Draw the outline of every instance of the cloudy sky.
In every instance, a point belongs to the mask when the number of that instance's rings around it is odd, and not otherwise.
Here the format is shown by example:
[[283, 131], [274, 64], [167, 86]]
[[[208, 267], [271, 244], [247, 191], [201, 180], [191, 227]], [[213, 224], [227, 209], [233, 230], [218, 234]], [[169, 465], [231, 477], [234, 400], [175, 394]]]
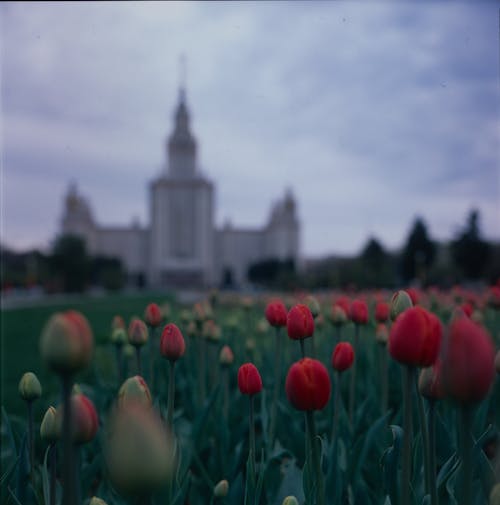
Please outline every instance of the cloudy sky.
[[180, 53], [187, 58], [187, 97], [199, 146], [201, 170], [216, 182], [216, 223], [230, 219], [234, 225], [259, 226], [267, 220], [271, 203], [290, 186], [296, 195], [302, 227], [302, 251], [306, 256], [358, 252], [370, 234], [378, 237], [388, 249], [402, 246], [414, 216], [422, 215], [435, 239], [450, 239], [463, 224], [471, 206], [480, 209], [485, 236], [500, 240], [499, 13], [497, 3], [429, 3], [421, 4], [385, 2], [245, 3], [1, 4], [2, 242], [17, 249], [49, 245], [58, 230], [67, 185], [75, 180], [81, 193], [89, 197], [96, 219], [103, 224], [129, 224], [133, 216], [148, 224], [148, 186], [165, 162], [164, 142], [172, 127], [172, 113], [178, 97]]

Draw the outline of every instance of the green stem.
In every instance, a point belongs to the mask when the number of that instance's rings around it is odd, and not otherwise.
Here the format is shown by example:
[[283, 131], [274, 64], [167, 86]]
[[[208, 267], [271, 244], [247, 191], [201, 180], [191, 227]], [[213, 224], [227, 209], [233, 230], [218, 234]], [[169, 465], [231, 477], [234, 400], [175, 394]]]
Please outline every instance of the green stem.
[[28, 419], [28, 445], [29, 449], [30, 471], [31, 481], [34, 485], [34, 431], [33, 424], [34, 426], [33, 415], [33, 401], [27, 401]]
[[358, 343], [359, 339], [360, 327], [358, 324], [355, 324], [354, 349], [355, 354], [356, 358], [353, 363], [351, 369], [350, 395], [349, 400], [349, 420], [352, 427], [353, 422], [355, 406], [356, 394], [356, 375], [358, 356]]
[[174, 432], [173, 420], [174, 408], [175, 386], [175, 361], [169, 361], [169, 383], [168, 388], [167, 411], [167, 425], [173, 435]]
[[49, 454], [50, 475], [49, 494], [49, 501], [50, 505], [55, 505], [56, 501], [56, 475], [57, 453], [56, 444], [54, 443], [50, 445]]
[[121, 344], [115, 345], [115, 347], [116, 365], [117, 369], [118, 387], [123, 383], [124, 379], [123, 355], [123, 344]]
[[277, 405], [279, 398], [281, 371], [281, 355], [282, 353], [281, 348], [280, 327], [276, 327], [275, 349], [274, 372], [274, 383], [273, 398], [271, 406], [270, 428], [269, 433], [269, 447], [272, 449], [274, 445], [274, 440], [276, 423], [277, 413]]
[[412, 366], [403, 366], [403, 401], [404, 405], [403, 418], [403, 441], [402, 462], [401, 485], [401, 501], [402, 505], [410, 505], [411, 455], [412, 423], [412, 400], [414, 370]]
[[256, 456], [255, 452], [256, 448], [255, 443], [255, 437], [254, 414], [254, 395], [249, 395], [250, 401], [249, 424], [249, 446], [251, 455], [251, 459], [252, 473], [253, 482], [255, 482], [256, 472], [256, 465], [255, 460]]
[[472, 408], [466, 405], [462, 405], [460, 408], [459, 433], [459, 445], [462, 468], [461, 477], [461, 491], [459, 499], [459, 505], [471, 505], [472, 501], [472, 436], [471, 432], [472, 422]]
[[148, 325], [149, 333], [149, 346], [148, 344], [149, 350], [149, 383], [152, 391], [155, 391], [155, 384], [154, 379], [155, 381], [154, 372], [154, 347], [155, 343], [154, 341], [155, 335], [155, 331], [154, 327]]
[[136, 353], [137, 371], [137, 375], [142, 376], [141, 354], [141, 346], [136, 345], [135, 347]]
[[302, 359], [305, 358], [305, 352], [304, 343], [304, 339], [300, 338], [302, 339], [299, 339], [301, 352]]
[[76, 505], [81, 505], [82, 501], [81, 497], [82, 497], [81, 483], [80, 474], [81, 458], [80, 447], [74, 444], [74, 457], [75, 469], [74, 473], [75, 483], [75, 489]]
[[[430, 494], [430, 463], [429, 438], [426, 420], [425, 415], [423, 399], [419, 392], [418, 387], [417, 381], [414, 379], [415, 390], [417, 399], [417, 404], [419, 420], [420, 430], [421, 428], [422, 439], [424, 458], [424, 472], [425, 494]], [[417, 372], [415, 369], [415, 375]]]
[[341, 326], [340, 324], [336, 324], [335, 326], [336, 330], [335, 335], [335, 345], [339, 343], [341, 340]]
[[[335, 374], [336, 381], [335, 382], [334, 405], [334, 410], [332, 427], [331, 438], [331, 443], [335, 442], [338, 430], [340, 403], [341, 378], [341, 374], [337, 371]], [[336, 458], [336, 454], [334, 451], [335, 456]]]
[[321, 460], [318, 448], [319, 441], [317, 439], [313, 411], [306, 411], [306, 421], [308, 433], [309, 443], [313, 463], [316, 482], [316, 505], [325, 505], [325, 497], [323, 483], [323, 475], [321, 467]]
[[380, 359], [381, 365], [381, 381], [382, 383], [381, 388], [382, 392], [381, 397], [381, 405], [382, 415], [386, 415], [388, 408], [388, 362], [387, 349], [386, 344], [379, 344]]
[[71, 401], [72, 379], [70, 375], [62, 375], [63, 418], [63, 431], [62, 435], [63, 449], [63, 490], [62, 505], [75, 505], [74, 477], [73, 472], [74, 463], [73, 458], [72, 427], [72, 414]]
[[206, 395], [206, 340], [202, 335], [198, 341], [200, 354], [199, 355], [200, 359], [199, 368], [199, 384], [200, 400], [200, 404], [203, 405], [205, 401]]
[[436, 454], [435, 431], [435, 400], [429, 400], [428, 419], [429, 448], [429, 481], [431, 497], [431, 505], [438, 505], [438, 498], [436, 480]]
[[224, 419], [228, 422], [229, 399], [229, 366], [224, 366], [222, 371], [223, 389], [224, 393], [223, 404], [223, 413]]

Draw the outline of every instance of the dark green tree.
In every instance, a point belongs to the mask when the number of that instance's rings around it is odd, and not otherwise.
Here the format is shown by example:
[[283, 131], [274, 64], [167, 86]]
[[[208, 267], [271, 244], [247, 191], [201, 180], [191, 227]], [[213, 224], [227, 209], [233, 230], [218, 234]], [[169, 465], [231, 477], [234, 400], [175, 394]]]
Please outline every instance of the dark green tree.
[[90, 262], [86, 250], [85, 243], [81, 237], [69, 234], [65, 234], [58, 237], [55, 242], [50, 260], [51, 269], [55, 277], [59, 279], [65, 292], [80, 292], [84, 290], [88, 282], [90, 270]]
[[480, 215], [478, 210], [474, 209], [469, 213], [465, 227], [458, 235], [451, 245], [451, 252], [454, 261], [463, 273], [467, 279], [480, 279], [484, 273], [489, 261], [491, 253], [491, 247], [486, 241], [481, 238], [480, 227], [479, 223], [480, 219]]
[[414, 223], [403, 251], [401, 261], [401, 269], [402, 275], [405, 281], [409, 281], [418, 277], [423, 280], [425, 273], [434, 262], [436, 250], [436, 244], [429, 238], [426, 225], [421, 218], [417, 218]]
[[361, 265], [362, 278], [361, 287], [386, 287], [391, 286], [394, 282], [394, 272], [391, 263], [391, 258], [378, 240], [372, 237], [368, 241], [363, 249], [359, 258]]

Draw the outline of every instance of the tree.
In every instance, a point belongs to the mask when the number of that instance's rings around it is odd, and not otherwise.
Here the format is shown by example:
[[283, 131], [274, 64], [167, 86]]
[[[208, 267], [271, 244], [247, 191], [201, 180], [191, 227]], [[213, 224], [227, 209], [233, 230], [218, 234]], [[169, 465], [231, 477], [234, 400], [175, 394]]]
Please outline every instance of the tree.
[[270, 259], [261, 261], [251, 264], [248, 269], [247, 275], [249, 280], [252, 282], [266, 286], [270, 286], [286, 288], [289, 284], [294, 282], [296, 277], [295, 272], [295, 265], [293, 259], [281, 260], [272, 258]]
[[435, 243], [429, 238], [426, 225], [421, 218], [417, 218], [415, 221], [408, 238], [402, 254], [402, 259], [401, 263], [402, 275], [405, 281], [409, 281], [418, 277], [422, 280], [427, 270], [433, 263], [435, 257], [436, 249]]
[[380, 242], [376, 239], [371, 237], [363, 249], [359, 258], [362, 273], [361, 286], [366, 287], [386, 287], [391, 286], [394, 282], [394, 269], [391, 263], [391, 258], [384, 249]]
[[59, 278], [62, 284], [62, 289], [66, 292], [79, 292], [83, 291], [87, 283], [89, 274], [89, 259], [83, 239], [75, 235], [68, 234], [59, 236], [55, 242], [50, 260], [51, 268], [54, 275]]
[[469, 212], [465, 227], [458, 235], [451, 245], [451, 251], [454, 261], [468, 279], [479, 279], [483, 274], [490, 258], [491, 252], [491, 248], [489, 244], [481, 238], [480, 227], [479, 225], [480, 215], [478, 210], [474, 209]]

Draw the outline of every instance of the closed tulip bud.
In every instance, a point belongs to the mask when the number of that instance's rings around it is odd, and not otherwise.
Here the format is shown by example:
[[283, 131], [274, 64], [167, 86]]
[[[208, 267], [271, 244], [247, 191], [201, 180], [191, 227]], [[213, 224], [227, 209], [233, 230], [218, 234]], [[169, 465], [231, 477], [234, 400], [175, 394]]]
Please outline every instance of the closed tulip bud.
[[264, 335], [268, 332], [269, 328], [269, 325], [266, 319], [263, 318], [258, 321], [256, 326], [256, 330], [259, 335]]
[[460, 307], [463, 312], [466, 316], [470, 318], [472, 316], [473, 310], [473, 306], [469, 303], [465, 302], [467, 303], [463, 303]]
[[288, 400], [295, 409], [305, 411], [320, 410], [325, 407], [330, 397], [331, 387], [328, 373], [324, 365], [317, 360], [309, 358], [304, 358], [290, 366], [286, 379], [285, 388]]
[[391, 329], [389, 340], [389, 352], [394, 359], [402, 364], [423, 367], [427, 367], [433, 364], [436, 360], [440, 351], [442, 331], [441, 324], [436, 316], [419, 306], [405, 310], [395, 321]]
[[167, 320], [170, 316], [171, 312], [171, 308], [169, 303], [168, 302], [164, 302], [160, 307], [160, 311], [162, 320]]
[[[82, 444], [92, 441], [98, 430], [98, 418], [97, 413], [93, 404], [84, 394], [73, 394], [71, 397], [72, 423], [71, 429], [72, 433], [72, 439], [75, 444]], [[57, 409], [56, 414], [58, 432], [61, 432], [63, 416], [64, 416], [64, 407], [62, 406]]]
[[51, 369], [60, 374], [72, 374], [84, 368], [90, 363], [93, 349], [93, 337], [92, 332], [88, 323], [84, 316], [77, 312], [72, 310], [62, 313], [56, 313], [50, 318], [43, 331], [40, 342], [40, 351], [43, 359]]
[[164, 485], [172, 474], [174, 464], [172, 442], [168, 433], [154, 409], [140, 407], [140, 405], [136, 404], [118, 410], [111, 416], [105, 455], [110, 478], [113, 485], [121, 493], [127, 495], [137, 495], [150, 493]]
[[362, 325], [367, 324], [368, 320], [368, 310], [366, 302], [362, 300], [358, 299], [359, 300], [354, 300], [351, 304], [349, 316], [352, 321], [358, 325]]
[[118, 329], [125, 329], [125, 323], [123, 317], [119, 315], [115, 315], [112, 321], [112, 331]]
[[123, 346], [127, 341], [127, 334], [125, 329], [123, 328], [117, 328], [113, 330], [112, 329], [111, 337], [111, 341], [114, 345], [119, 346]]
[[19, 383], [18, 389], [20, 394], [21, 398], [27, 402], [31, 402], [41, 397], [42, 391], [41, 385], [37, 377], [34, 373], [30, 372], [26, 372], [22, 377]]
[[203, 337], [212, 342], [216, 343], [220, 341], [221, 335], [220, 329], [213, 320], [208, 320], [203, 323], [203, 327], [202, 332]]
[[72, 395], [83, 394], [83, 392], [79, 384], [77, 383], [75, 383], [72, 388]]
[[406, 291], [400, 290], [394, 294], [391, 300], [390, 311], [390, 317], [392, 321], [395, 321], [398, 316], [403, 312], [413, 306], [411, 299], [409, 295]]
[[334, 306], [338, 306], [342, 308], [347, 317], [350, 312], [350, 305], [351, 303], [348, 297], [344, 296], [341, 296], [335, 301]]
[[50, 406], [45, 413], [41, 423], [40, 430], [40, 434], [42, 439], [48, 443], [51, 444], [55, 443], [60, 437], [60, 432], [59, 427], [56, 416], [56, 409], [52, 406]]
[[388, 304], [384, 302], [378, 302], [375, 309], [375, 318], [378, 323], [384, 323], [388, 321], [390, 312], [390, 308]]
[[92, 497], [89, 503], [89, 505], [107, 505], [107, 503], [102, 499], [95, 496], [93, 497]]
[[299, 340], [312, 336], [314, 332], [314, 320], [310, 310], [306, 305], [298, 304], [290, 310], [287, 316], [287, 328], [288, 336], [292, 339]]
[[331, 362], [334, 369], [339, 372], [343, 372], [351, 367], [354, 361], [354, 350], [350, 343], [346, 342], [341, 342], [336, 345], [334, 350], [332, 354]]
[[213, 491], [214, 497], [218, 498], [222, 498], [227, 496], [229, 489], [229, 484], [227, 480], [221, 480], [215, 486]]
[[203, 302], [203, 306], [205, 317], [205, 319], [213, 319], [214, 317], [212, 306], [208, 300], [206, 300]]
[[462, 404], [469, 404], [479, 402], [487, 395], [494, 378], [495, 370], [495, 352], [491, 338], [485, 329], [466, 317], [458, 317], [451, 322], [443, 356], [442, 369], [443, 382], [447, 394]]
[[495, 362], [495, 368], [497, 373], [500, 374], [500, 350], [497, 353], [496, 352], [494, 364]]
[[163, 329], [160, 342], [160, 351], [161, 355], [171, 361], [175, 361], [182, 357], [185, 351], [185, 342], [182, 334], [179, 328], [174, 323], [169, 323]]
[[145, 323], [141, 320], [137, 318], [133, 318], [129, 324], [128, 335], [128, 340], [130, 344], [136, 347], [139, 347], [147, 343], [148, 339], [148, 331]]
[[118, 395], [118, 403], [121, 409], [132, 403], [140, 403], [143, 407], [150, 408], [152, 405], [152, 399], [150, 391], [144, 379], [140, 376], [137, 375], [127, 379], [120, 388]]
[[316, 319], [319, 314], [320, 314], [321, 310], [318, 300], [314, 297], [310, 295], [306, 297], [304, 301], [305, 305], [309, 308], [314, 319]]
[[190, 337], [196, 337], [198, 333], [197, 328], [195, 321], [190, 321], [188, 324], [186, 331], [187, 335]]
[[239, 389], [242, 394], [253, 395], [261, 392], [263, 386], [262, 384], [262, 380], [257, 368], [251, 363], [247, 363], [242, 365], [241, 365], [238, 371], [238, 385]]
[[410, 298], [413, 306], [415, 306], [419, 303], [420, 295], [420, 294], [417, 289], [413, 288], [407, 288], [406, 291]]
[[186, 325], [192, 321], [192, 315], [189, 310], [185, 309], [181, 311], [180, 318], [182, 324], [185, 325]]
[[144, 314], [144, 319], [146, 323], [150, 326], [154, 328], [160, 325], [162, 321], [162, 314], [159, 306], [155, 303], [151, 303], [147, 305]]
[[336, 326], [341, 326], [347, 323], [348, 319], [347, 314], [344, 309], [339, 305], [334, 305], [333, 304], [330, 319], [331, 317], [331, 322]]
[[282, 505], [299, 505], [298, 499], [293, 496], [288, 496], [283, 500]]
[[497, 483], [492, 487], [489, 498], [489, 505], [500, 505], [500, 483]]
[[421, 395], [426, 398], [432, 400], [438, 400], [445, 397], [445, 393], [441, 379], [441, 364], [438, 359], [433, 366], [422, 369], [419, 376], [418, 383], [418, 388]]
[[247, 296], [245, 297], [243, 297], [241, 301], [241, 305], [244, 310], [249, 311], [251, 310], [254, 304], [254, 302], [252, 298]]
[[287, 322], [287, 311], [285, 306], [282, 301], [278, 300], [269, 302], [266, 307], [265, 312], [265, 316], [269, 324], [274, 327], [279, 327], [286, 326]]
[[206, 318], [204, 306], [200, 303], [196, 303], [193, 308], [193, 317], [195, 322], [201, 325]]
[[379, 325], [378, 323], [376, 330], [376, 334], [375, 334], [377, 342], [380, 344], [386, 345], [388, 341], [389, 335], [389, 331], [386, 325], [382, 323], [380, 323]]
[[231, 365], [234, 361], [234, 357], [233, 353], [231, 349], [228, 345], [224, 345], [221, 350], [219, 356], [219, 362], [222, 366], [227, 367]]
[[324, 327], [325, 323], [325, 319], [322, 313], [318, 314], [314, 320], [315, 322], [315, 327], [319, 329]]

